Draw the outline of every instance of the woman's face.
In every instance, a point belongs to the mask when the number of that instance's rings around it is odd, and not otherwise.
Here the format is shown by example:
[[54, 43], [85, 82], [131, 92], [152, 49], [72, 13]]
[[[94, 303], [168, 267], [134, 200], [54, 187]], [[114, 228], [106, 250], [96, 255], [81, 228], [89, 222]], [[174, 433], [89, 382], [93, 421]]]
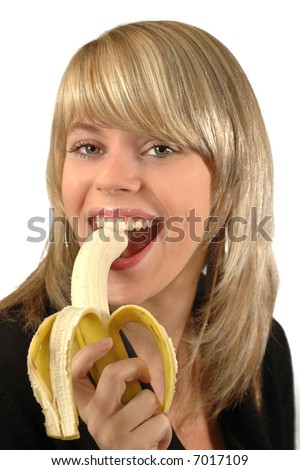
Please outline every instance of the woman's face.
[[103, 125], [96, 125], [86, 122], [76, 122], [70, 127], [67, 138], [67, 147], [62, 180], [62, 194], [66, 215], [80, 243], [107, 217], [121, 218], [129, 224], [129, 242], [128, 247], [118, 260], [113, 263], [109, 276], [109, 304], [116, 306], [131, 303], [147, 306], [151, 301], [163, 295], [177, 295], [185, 289], [193, 289], [199, 277], [205, 255], [200, 240], [203, 235], [204, 219], [209, 216], [211, 177], [208, 167], [196, 152], [148, 137], [143, 137]]

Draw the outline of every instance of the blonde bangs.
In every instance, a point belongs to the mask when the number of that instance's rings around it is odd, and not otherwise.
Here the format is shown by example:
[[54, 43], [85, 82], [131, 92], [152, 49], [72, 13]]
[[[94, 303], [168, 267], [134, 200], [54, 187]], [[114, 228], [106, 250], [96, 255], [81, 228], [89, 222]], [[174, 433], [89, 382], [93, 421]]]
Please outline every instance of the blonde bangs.
[[[214, 112], [207, 100], [207, 80], [198, 57], [189, 41], [181, 34], [177, 37], [175, 29], [171, 38], [170, 30], [164, 31], [163, 25], [157, 29], [157, 35], [153, 36], [152, 31], [147, 29], [147, 24], [141, 29], [138, 24], [114, 30], [104, 34], [99, 38], [82, 47], [72, 59], [64, 75], [60, 88], [58, 104], [61, 111], [60, 115], [66, 131], [74, 120], [85, 120], [104, 123], [134, 133], [153, 137], [196, 149], [204, 156], [210, 157], [211, 152], [207, 140], [207, 127], [212, 125]], [[189, 55], [195, 57], [194, 61], [187, 60], [187, 47], [191, 50]], [[181, 42], [186, 43], [180, 48]]]

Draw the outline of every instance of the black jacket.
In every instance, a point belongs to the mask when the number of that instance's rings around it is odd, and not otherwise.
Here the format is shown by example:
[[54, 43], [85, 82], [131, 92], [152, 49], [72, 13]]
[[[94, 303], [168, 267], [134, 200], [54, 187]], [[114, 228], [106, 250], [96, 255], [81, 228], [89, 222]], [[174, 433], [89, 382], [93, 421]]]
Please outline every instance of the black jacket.
[[[263, 370], [263, 410], [260, 414], [256, 412], [250, 398], [247, 395], [241, 404], [230, 409], [223, 410], [219, 418], [220, 426], [227, 448], [236, 450], [241, 449], [294, 449], [294, 411], [293, 378], [290, 351], [284, 332], [280, 325], [274, 320], [272, 329], [265, 356]], [[0, 449], [11, 449], [94, 450], [98, 447], [89, 434], [84, 423], [80, 422], [80, 439], [65, 441], [49, 438], [45, 432], [43, 415], [40, 407], [34, 398], [27, 374], [27, 353], [32, 334], [26, 334], [20, 324], [16, 322], [8, 322], [0, 317]], [[174, 432], [169, 449], [184, 449]]]

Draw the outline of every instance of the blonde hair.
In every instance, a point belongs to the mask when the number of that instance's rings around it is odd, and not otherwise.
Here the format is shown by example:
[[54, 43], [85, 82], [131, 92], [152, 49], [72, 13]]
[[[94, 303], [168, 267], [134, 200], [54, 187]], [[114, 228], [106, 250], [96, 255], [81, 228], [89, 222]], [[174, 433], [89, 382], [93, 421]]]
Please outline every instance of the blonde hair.
[[[57, 217], [64, 217], [61, 189], [62, 172], [66, 149], [66, 136], [71, 124], [78, 120], [101, 122], [135, 133], [150, 136], [194, 149], [209, 163], [212, 173], [211, 217], [217, 217], [218, 224], [211, 223], [207, 230], [205, 242], [208, 246], [207, 271], [202, 304], [194, 314], [186, 330], [186, 339], [190, 345], [189, 366], [195, 377], [192, 395], [207, 411], [208, 416], [217, 416], [222, 409], [240, 400], [249, 388], [258, 407], [260, 402], [260, 372], [270, 328], [277, 287], [277, 273], [273, 258], [270, 240], [253, 230], [253, 214], [257, 221], [272, 215], [272, 159], [266, 131], [256, 98], [244, 73], [236, 60], [223, 44], [206, 32], [194, 26], [172, 21], [146, 21], [116, 27], [81, 48], [71, 60], [63, 76], [56, 101], [47, 171], [49, 197]], [[41, 321], [48, 298], [53, 309], [60, 309], [70, 302], [70, 274], [79, 247], [68, 226], [70, 245], [68, 252], [63, 244], [64, 223], [53, 224], [52, 243], [48, 243], [43, 259], [37, 269], [18, 290], [2, 302], [4, 307], [20, 304], [29, 325], [35, 325]], [[236, 243], [227, 235], [234, 225]], [[272, 237], [272, 220], [268, 221], [268, 235]], [[225, 241], [228, 246], [228, 254], [224, 252]]]

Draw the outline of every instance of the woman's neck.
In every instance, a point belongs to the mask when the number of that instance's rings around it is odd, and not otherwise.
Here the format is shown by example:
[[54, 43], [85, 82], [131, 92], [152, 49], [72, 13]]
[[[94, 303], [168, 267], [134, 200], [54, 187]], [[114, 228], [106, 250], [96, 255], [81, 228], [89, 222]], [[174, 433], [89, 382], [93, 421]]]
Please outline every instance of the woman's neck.
[[144, 302], [141, 306], [148, 310], [166, 330], [168, 334], [172, 339], [176, 351], [179, 348], [180, 342], [187, 323], [191, 315], [192, 310], [197, 290], [199, 279], [202, 267], [200, 265], [196, 272], [191, 273], [187, 276], [185, 272], [180, 273], [174, 281], [157, 295]]

